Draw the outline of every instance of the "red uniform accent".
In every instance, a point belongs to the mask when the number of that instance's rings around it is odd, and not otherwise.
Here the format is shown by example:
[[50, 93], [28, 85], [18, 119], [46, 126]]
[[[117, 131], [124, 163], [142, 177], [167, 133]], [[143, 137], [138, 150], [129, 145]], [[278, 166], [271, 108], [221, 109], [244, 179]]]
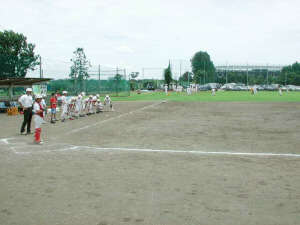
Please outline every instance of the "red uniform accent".
[[50, 105], [51, 109], [54, 108], [55, 109], [57, 105], [57, 99], [55, 97], [51, 97], [50, 100], [51, 107]]
[[40, 138], [41, 134], [41, 128], [36, 128], [35, 131], [35, 142], [38, 143], [42, 140]]
[[39, 104], [38, 102], [41, 112], [37, 113], [39, 116], [43, 118], [44, 116], [43, 112], [43, 108], [40, 102]]

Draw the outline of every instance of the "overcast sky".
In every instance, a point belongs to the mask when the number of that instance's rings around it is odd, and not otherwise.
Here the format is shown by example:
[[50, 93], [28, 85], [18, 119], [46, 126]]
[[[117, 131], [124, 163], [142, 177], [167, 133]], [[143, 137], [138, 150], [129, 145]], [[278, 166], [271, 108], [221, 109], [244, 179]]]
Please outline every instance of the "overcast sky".
[[[198, 50], [207, 51], [216, 65], [223, 64], [290, 64], [300, 59], [300, 0], [253, 0], [249, 1], [233, 0], [139, 0], [11, 0], [5, 0], [5, 4], [1, 4], [0, 13], [0, 30], [7, 29], [22, 33], [27, 36], [29, 41], [36, 44], [36, 52], [43, 57], [45, 76], [61, 78], [68, 73], [69, 63], [73, 51], [78, 47], [83, 47], [95, 70], [98, 64], [111, 67], [126, 67], [128, 71], [140, 71], [144, 67], [152, 67], [159, 68], [167, 66], [169, 58], [173, 60], [174, 64], [179, 64], [179, 59], [185, 60], [182, 67], [188, 66], [188, 61]], [[147, 69], [145, 73], [150, 73]]]

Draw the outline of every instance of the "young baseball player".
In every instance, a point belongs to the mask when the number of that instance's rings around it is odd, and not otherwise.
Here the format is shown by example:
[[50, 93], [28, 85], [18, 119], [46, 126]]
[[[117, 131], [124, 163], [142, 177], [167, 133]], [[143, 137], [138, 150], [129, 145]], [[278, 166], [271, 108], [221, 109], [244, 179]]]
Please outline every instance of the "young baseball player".
[[96, 112], [96, 107], [97, 99], [98, 99], [97, 95], [96, 95], [92, 97], [92, 113], [95, 114]]
[[68, 118], [68, 108], [67, 95], [67, 91], [63, 91], [63, 96], [61, 98], [62, 103], [61, 112], [62, 110], [61, 117], [61, 121], [64, 122], [65, 122], [65, 119]]
[[215, 92], [216, 92], [214, 87], [213, 89], [212, 87], [212, 96], [215, 96]]
[[257, 86], [255, 84], [253, 88], [254, 92], [254, 95], [258, 94], [257, 93]]
[[46, 97], [48, 97], [44, 94], [40, 96], [42, 96], [42, 98], [41, 103], [43, 107], [44, 111], [44, 122], [46, 123], [47, 114], [47, 110]]
[[282, 89], [283, 88], [279, 87], [279, 95], [282, 96]]
[[81, 106], [82, 98], [81, 94], [79, 94], [76, 99], [75, 104], [75, 118], [79, 118], [80, 113], [81, 109]]
[[55, 93], [52, 93], [51, 96], [50, 100], [51, 116], [51, 123], [55, 123], [56, 120], [57, 122], [56, 115], [57, 99], [55, 96]]
[[165, 93], [167, 96], [168, 94], [168, 85], [166, 83], [164, 87]]
[[103, 111], [103, 106], [100, 100], [101, 99], [98, 99], [96, 105], [96, 113], [104, 112]]
[[187, 87], [187, 94], [190, 95], [191, 95], [191, 87]]
[[104, 100], [104, 106], [109, 106], [112, 112], [113, 111], [114, 111], [111, 99], [109, 95], [106, 95], [105, 99]]
[[91, 94], [88, 99], [87, 106], [87, 115], [92, 115], [93, 113], [93, 97]]
[[80, 106], [81, 104], [79, 115], [81, 117], [85, 117], [85, 101], [84, 96], [85, 98], [85, 92], [83, 92], [79, 95], [81, 95], [81, 101]]
[[34, 142], [37, 144], [42, 144], [41, 137], [41, 125], [42, 125], [44, 121], [43, 116], [44, 118], [44, 109], [41, 103], [42, 97], [41, 95], [37, 95], [35, 101], [33, 105], [34, 119], [35, 125], [35, 129]]

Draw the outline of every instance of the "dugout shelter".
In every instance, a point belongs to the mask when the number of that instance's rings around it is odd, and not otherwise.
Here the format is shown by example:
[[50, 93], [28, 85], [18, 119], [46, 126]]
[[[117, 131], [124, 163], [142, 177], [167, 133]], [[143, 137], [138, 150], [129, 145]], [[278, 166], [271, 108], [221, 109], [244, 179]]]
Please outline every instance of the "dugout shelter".
[[19, 87], [22, 88], [32, 87], [33, 85], [42, 84], [47, 82], [51, 80], [50, 78], [0, 78], [0, 88], [1, 90], [5, 89], [8, 91], [4, 91], [9, 94], [1, 94], [0, 92], [0, 110], [2, 110], [13, 105], [15, 106], [18, 99], [21, 94], [22, 93], [14, 93], [14, 89]]

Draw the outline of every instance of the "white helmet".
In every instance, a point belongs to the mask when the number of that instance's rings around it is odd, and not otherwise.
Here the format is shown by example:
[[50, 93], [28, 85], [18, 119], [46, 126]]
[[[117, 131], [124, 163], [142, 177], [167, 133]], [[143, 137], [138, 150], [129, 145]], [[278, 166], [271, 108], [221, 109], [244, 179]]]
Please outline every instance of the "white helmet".
[[95, 96], [99, 98], [101, 96], [98, 94]]
[[68, 92], [67, 91], [63, 91], [62, 94], [67, 94]]
[[85, 92], [82, 92], [81, 95], [84, 96], [85, 96]]
[[26, 92], [32, 92], [32, 88], [28, 88], [27, 87]]
[[89, 98], [92, 98], [94, 96], [90, 95]]
[[42, 97], [42, 95], [38, 94], [36, 94], [35, 97], [35, 99], [41, 99]]

